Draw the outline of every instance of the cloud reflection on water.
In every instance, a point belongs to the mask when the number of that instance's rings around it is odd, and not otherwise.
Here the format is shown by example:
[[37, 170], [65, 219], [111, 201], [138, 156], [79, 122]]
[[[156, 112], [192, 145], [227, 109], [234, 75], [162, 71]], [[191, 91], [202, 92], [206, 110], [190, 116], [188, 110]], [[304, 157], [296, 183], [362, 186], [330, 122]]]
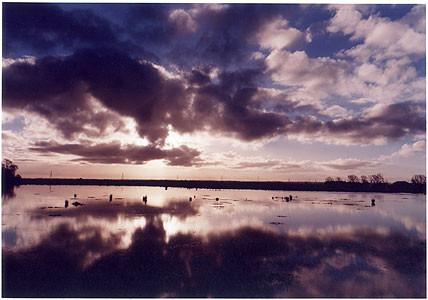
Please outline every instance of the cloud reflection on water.
[[131, 245], [125, 249], [117, 249], [121, 237], [114, 234], [106, 235], [101, 227], [86, 227], [76, 230], [66, 224], [60, 225], [36, 246], [21, 250], [3, 252], [3, 297], [25, 296], [40, 297], [146, 297], [170, 296], [185, 297], [272, 297], [276, 296], [359, 297], [387, 296], [404, 297], [425, 297], [425, 241], [396, 232], [382, 233], [368, 229], [357, 229], [346, 234], [334, 233], [322, 236], [293, 236], [247, 227], [211, 235], [205, 238], [187, 234], [178, 234], [168, 239], [160, 216], [149, 216], [145, 226], [134, 231]]

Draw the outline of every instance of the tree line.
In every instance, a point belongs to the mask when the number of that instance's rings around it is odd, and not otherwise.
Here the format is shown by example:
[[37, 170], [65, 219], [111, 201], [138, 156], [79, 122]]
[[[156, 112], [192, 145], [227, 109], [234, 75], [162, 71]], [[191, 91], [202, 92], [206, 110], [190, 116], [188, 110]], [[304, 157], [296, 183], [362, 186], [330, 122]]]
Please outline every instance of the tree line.
[[[347, 176], [347, 180], [340, 177], [332, 177], [330, 176], [325, 179], [325, 183], [345, 183], [343, 182], [358, 184], [381, 184], [388, 183], [384, 176], [380, 173], [376, 173], [378, 174], [368, 175], [361, 175], [360, 177], [356, 175], [352, 174]], [[410, 180], [410, 183], [416, 185], [425, 185], [426, 183], [426, 176], [421, 174], [416, 174], [418, 175], [414, 175]]]

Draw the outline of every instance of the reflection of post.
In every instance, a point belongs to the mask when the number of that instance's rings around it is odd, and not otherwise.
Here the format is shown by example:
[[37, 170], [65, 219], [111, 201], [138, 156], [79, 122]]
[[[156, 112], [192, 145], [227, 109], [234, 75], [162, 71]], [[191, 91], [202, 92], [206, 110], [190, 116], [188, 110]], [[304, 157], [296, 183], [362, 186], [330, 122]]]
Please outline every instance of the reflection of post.
[[[52, 179], [53, 174], [51, 169], [50, 174], [50, 179]], [[51, 185], [50, 183], [49, 188], [49, 192], [52, 192]]]
[[147, 203], [147, 195], [143, 196], [143, 201], [146, 205]]
[[68, 200], [65, 200], [65, 208], [67, 208], [69, 204]]
[[109, 197], [109, 202], [112, 202], [112, 194], [110, 194]]
[[371, 202], [371, 206], [375, 206], [375, 199], [372, 199]]

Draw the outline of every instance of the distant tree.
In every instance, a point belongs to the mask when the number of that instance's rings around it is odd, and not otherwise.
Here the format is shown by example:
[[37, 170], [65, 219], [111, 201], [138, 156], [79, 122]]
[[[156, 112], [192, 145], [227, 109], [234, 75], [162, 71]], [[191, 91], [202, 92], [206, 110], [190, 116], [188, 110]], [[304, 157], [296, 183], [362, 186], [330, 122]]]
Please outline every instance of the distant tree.
[[385, 180], [382, 174], [378, 173], [379, 174], [370, 175], [369, 177], [370, 183], [375, 184], [385, 183]]
[[339, 182], [343, 181], [342, 180], [342, 178], [338, 176], [337, 178], [336, 176], [336, 181]]
[[325, 182], [334, 182], [334, 178], [333, 178], [329, 176], [329, 178], [328, 176], [325, 180]]
[[368, 183], [369, 181], [368, 177], [364, 175], [363, 175], [359, 178], [361, 178], [361, 183]]
[[414, 184], [421, 185], [425, 185], [426, 183], [426, 176], [424, 175], [418, 174], [420, 175], [414, 175], [411, 179], [411, 183]]
[[358, 183], [359, 181], [359, 180], [358, 176], [354, 175], [348, 175], [348, 182], [353, 183]]

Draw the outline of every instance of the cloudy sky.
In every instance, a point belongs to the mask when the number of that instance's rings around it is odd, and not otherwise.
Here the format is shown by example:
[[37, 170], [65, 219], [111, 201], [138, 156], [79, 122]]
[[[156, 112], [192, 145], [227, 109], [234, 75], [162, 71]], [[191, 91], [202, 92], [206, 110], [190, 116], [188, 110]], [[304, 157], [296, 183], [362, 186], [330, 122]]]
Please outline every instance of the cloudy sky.
[[3, 59], [2, 136], [3, 156], [17, 163], [24, 177], [48, 177], [52, 169], [54, 177], [120, 178], [122, 173], [127, 178], [278, 180], [322, 180], [327, 176], [361, 175], [382, 172], [389, 181], [408, 179], [414, 174], [425, 174], [425, 100], [426, 96], [425, 65], [425, 5], [319, 5], [167, 4], [23, 4], [3, 3]]

